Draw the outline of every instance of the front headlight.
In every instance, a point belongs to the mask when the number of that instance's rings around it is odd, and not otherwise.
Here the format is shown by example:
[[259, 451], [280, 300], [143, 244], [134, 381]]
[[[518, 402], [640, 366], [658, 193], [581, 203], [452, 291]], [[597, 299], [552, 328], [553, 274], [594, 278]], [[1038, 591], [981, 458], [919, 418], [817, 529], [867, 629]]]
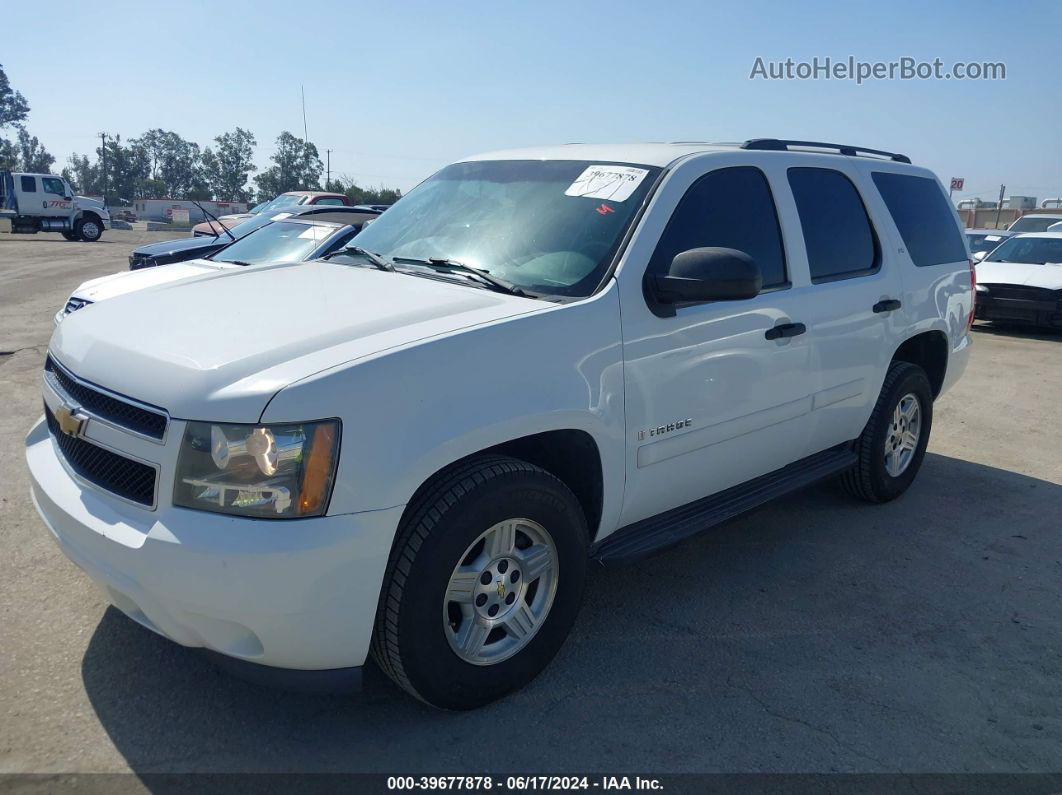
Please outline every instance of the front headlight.
[[188, 423], [178, 458], [173, 501], [178, 506], [222, 513], [263, 518], [299, 518], [323, 515], [327, 507], [337, 463], [341, 426], [338, 419], [298, 424], [254, 425]]

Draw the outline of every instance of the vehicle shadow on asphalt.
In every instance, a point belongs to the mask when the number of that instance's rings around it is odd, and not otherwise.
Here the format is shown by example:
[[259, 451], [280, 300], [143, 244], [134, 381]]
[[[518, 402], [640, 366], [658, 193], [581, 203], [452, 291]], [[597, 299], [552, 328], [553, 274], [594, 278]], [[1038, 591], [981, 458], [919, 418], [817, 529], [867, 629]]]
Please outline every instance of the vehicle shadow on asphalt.
[[92, 707], [117, 749], [150, 790], [171, 791], [175, 783], [149, 774], [180, 772], [323, 772], [456, 773], [796, 771], [1054, 771], [1062, 766], [1062, 712], [1057, 681], [1062, 677], [1062, 601], [1057, 598], [1062, 569], [1061, 484], [931, 453], [910, 492], [893, 503], [873, 507], [854, 500], [832, 483], [822, 484], [724, 525], [680, 547], [623, 569], [593, 566], [580, 619], [556, 661], [524, 690], [474, 713], [445, 713], [426, 707], [384, 681], [358, 697], [284, 692], [246, 683], [216, 669], [203, 656], [158, 637], [110, 608], [95, 629], [82, 662], [83, 683]]
[[981, 322], [975, 323], [971, 330], [977, 332], [1002, 337], [1048, 341], [1062, 341], [1062, 328], [1057, 329], [1035, 326], [992, 321], [987, 323]]

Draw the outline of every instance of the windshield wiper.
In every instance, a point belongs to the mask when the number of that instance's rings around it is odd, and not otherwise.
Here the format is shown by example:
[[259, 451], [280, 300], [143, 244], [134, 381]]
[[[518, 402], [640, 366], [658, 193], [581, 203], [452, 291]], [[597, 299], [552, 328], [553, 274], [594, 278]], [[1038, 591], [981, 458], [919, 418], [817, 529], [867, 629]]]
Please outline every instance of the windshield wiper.
[[321, 257], [321, 259], [327, 260], [337, 255], [360, 256], [365, 258], [377, 268], [385, 271], [392, 272], [396, 271], [394, 265], [382, 256], [376, 253], [357, 246], [349, 246]]
[[393, 260], [398, 263], [406, 263], [425, 266], [441, 272], [445, 272], [465, 274], [477, 279], [495, 291], [523, 297], [529, 297], [523, 290], [511, 282], [492, 275], [488, 272], [482, 269], [452, 260], [443, 258], [426, 258], [394, 257]]
[[213, 260], [220, 263], [230, 264], [240, 266], [250, 266], [254, 264], [254, 263], [244, 261], [240, 260]]

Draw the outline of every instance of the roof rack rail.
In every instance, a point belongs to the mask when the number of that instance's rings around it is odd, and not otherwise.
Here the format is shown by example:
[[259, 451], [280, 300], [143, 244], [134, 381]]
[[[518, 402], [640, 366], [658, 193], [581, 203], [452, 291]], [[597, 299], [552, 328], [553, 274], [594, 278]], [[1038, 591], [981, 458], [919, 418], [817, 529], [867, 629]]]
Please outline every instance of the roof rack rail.
[[829, 149], [837, 150], [839, 154], [850, 156], [857, 156], [861, 153], [881, 156], [897, 162], [910, 164], [912, 160], [906, 155], [862, 147], [821, 142], [777, 139], [767, 138], [746, 140], [739, 148], [749, 150], [788, 151], [790, 147]]

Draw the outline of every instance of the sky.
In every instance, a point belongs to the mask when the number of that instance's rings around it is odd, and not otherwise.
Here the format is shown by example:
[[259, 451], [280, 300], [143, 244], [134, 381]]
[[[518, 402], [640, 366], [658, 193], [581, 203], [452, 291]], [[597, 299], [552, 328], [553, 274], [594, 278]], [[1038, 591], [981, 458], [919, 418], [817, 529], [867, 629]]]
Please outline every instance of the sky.
[[[833, 141], [905, 153], [943, 178], [965, 177], [962, 195], [994, 199], [1005, 182], [1008, 195], [1062, 196], [1061, 1], [1031, 0], [1018, 4], [972, 0], [864, 2], [629, 2], [622, 0], [504, 2], [272, 2], [87, 2], [47, 4], [10, 3], [3, 9], [0, 63], [32, 108], [26, 125], [57, 158], [56, 171], [72, 152], [92, 153], [102, 131], [132, 138], [152, 127], [171, 129], [203, 146], [238, 125], [256, 134], [256, 163], [264, 168], [282, 129], [302, 137], [300, 86], [305, 88], [308, 133], [322, 155], [331, 148], [331, 172], [367, 185], [408, 189], [439, 168], [472, 153], [500, 148], [569, 142], [732, 141], [768, 137]], [[871, 81], [749, 79], [756, 59], [808, 61], [814, 57], [868, 61], [921, 60], [1004, 62], [1006, 80]]]

